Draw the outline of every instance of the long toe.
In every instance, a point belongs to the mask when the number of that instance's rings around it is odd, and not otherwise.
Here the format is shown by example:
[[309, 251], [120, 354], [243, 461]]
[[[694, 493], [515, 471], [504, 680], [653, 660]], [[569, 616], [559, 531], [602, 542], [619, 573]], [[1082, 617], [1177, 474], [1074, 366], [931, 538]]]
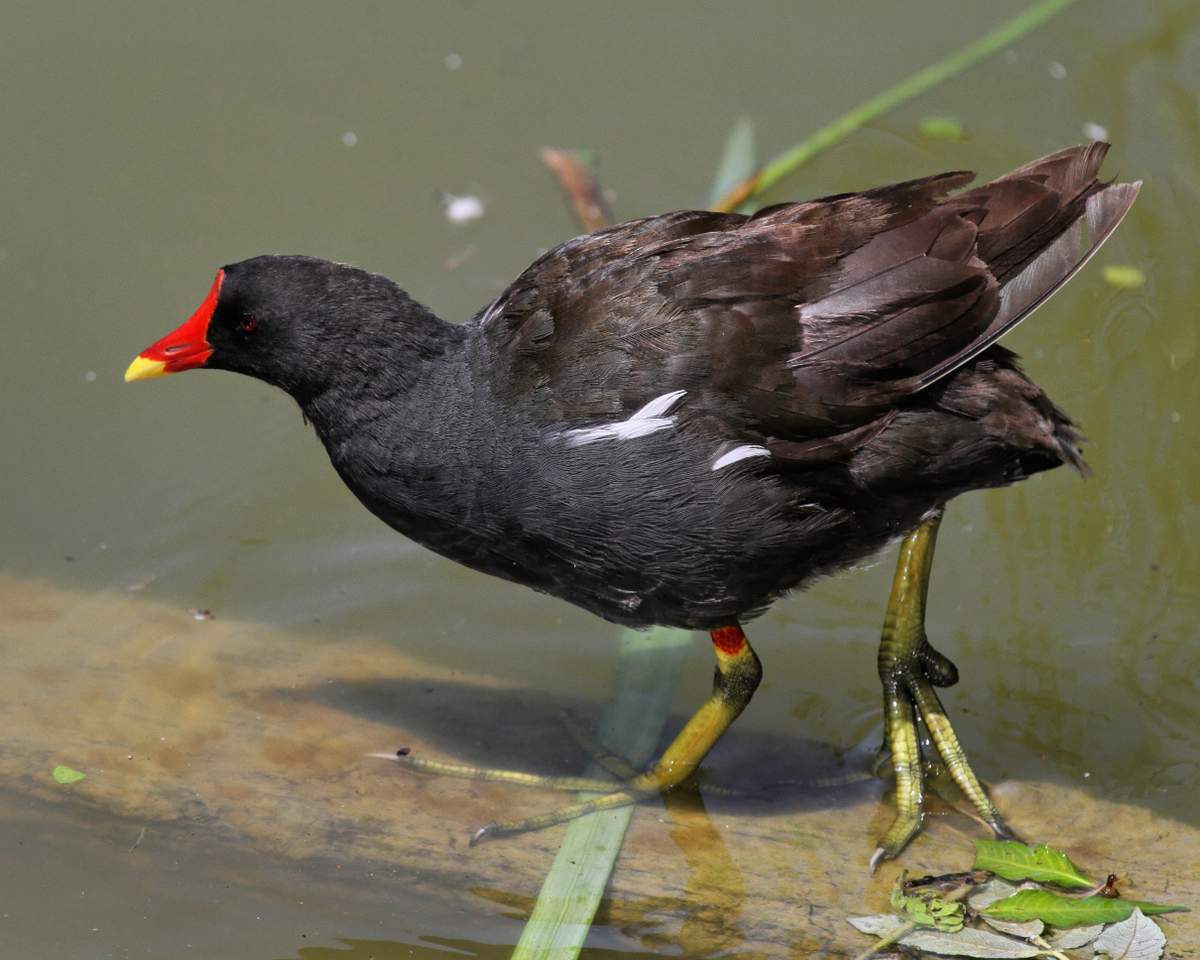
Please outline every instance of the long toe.
[[524, 786], [569, 792], [586, 791], [604, 793], [612, 790], [617, 784], [610, 780], [588, 777], [541, 775], [522, 771], [485, 767], [454, 762], [433, 760], [399, 752], [395, 753], [371, 753], [366, 756], [387, 760], [409, 769], [430, 775], [472, 780], [509, 783]]
[[1020, 839], [1014, 830], [1002, 819], [998, 816], [987, 821], [996, 839], [1001, 840], [1012, 840], [1019, 841]]
[[997, 830], [1008, 831], [984, 787], [972, 769], [955, 731], [931, 683], [923, 678], [917, 678], [910, 687], [917, 711], [929, 734], [931, 740], [951, 776], [961, 791], [971, 802], [980, 818]]
[[881, 862], [896, 858], [919, 831], [923, 821], [923, 812], [919, 807], [915, 810], [900, 811], [879, 842], [869, 861], [869, 870], [873, 873]]

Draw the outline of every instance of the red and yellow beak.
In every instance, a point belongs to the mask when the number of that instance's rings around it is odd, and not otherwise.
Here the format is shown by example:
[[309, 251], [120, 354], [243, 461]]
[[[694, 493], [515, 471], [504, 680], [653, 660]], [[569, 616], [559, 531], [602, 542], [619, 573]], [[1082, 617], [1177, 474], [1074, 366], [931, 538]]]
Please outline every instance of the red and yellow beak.
[[136, 357], [125, 372], [124, 378], [127, 382], [152, 378], [204, 365], [213, 352], [207, 338], [208, 327], [217, 305], [224, 276], [223, 269], [217, 275], [210, 291], [201, 305], [184, 324], [143, 351]]

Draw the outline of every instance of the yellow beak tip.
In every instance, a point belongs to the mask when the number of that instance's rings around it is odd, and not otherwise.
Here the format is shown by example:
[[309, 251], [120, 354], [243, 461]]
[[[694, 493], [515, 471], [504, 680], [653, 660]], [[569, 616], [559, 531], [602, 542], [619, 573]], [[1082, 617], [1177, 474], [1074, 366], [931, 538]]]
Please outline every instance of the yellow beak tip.
[[132, 362], [127, 369], [124, 375], [125, 382], [129, 382], [162, 376], [167, 373], [165, 362], [137, 356]]

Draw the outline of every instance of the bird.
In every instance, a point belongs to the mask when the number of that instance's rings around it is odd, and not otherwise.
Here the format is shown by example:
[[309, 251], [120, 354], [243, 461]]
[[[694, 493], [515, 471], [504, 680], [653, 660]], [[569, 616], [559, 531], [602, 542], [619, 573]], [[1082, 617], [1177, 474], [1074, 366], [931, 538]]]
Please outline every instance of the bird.
[[[957, 669], [925, 636], [925, 604], [938, 526], [948, 501], [970, 490], [1003, 486], [1064, 464], [1084, 473], [1080, 431], [997, 341], [1073, 277], [1122, 221], [1142, 186], [1097, 178], [1109, 144], [1094, 141], [1050, 154], [976, 187], [973, 172], [957, 171], [742, 214], [687, 210], [635, 219], [566, 241], [540, 256], [471, 320], [447, 323], [385, 276], [310, 256], [263, 255], [221, 267], [205, 299], [184, 324], [137, 355], [124, 376], [130, 382], [201, 367], [249, 375], [291, 394], [347, 486], [372, 514], [405, 536], [460, 564], [562, 599], [616, 624], [639, 628], [660, 625], [709, 632], [716, 661], [712, 693], [655, 762], [603, 796], [563, 806], [536, 817], [487, 824], [472, 840], [521, 832], [658, 794], [685, 781], [751, 700], [763, 668], [742, 627], [782, 596], [901, 543], [877, 663], [884, 700], [884, 750], [896, 775], [895, 816], [870, 856], [871, 867], [898, 855], [920, 829], [924, 813], [923, 750], [935, 750], [981, 819], [999, 837], [1013, 836], [969, 763], [936, 691], [957, 681]], [[920, 745], [918, 718], [933, 745]]]

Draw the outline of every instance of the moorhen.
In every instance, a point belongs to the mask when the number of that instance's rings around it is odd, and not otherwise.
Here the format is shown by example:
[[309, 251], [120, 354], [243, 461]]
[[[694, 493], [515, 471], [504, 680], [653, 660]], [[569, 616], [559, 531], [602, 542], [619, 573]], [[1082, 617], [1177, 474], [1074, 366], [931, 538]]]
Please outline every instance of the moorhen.
[[312, 425], [343, 480], [368, 509], [399, 532], [460, 563], [562, 598], [615, 623], [637, 627], [657, 624], [710, 631], [717, 661], [713, 693], [655, 764], [614, 793], [526, 821], [490, 824], [482, 834], [510, 833], [637, 800], [684, 781], [747, 704], [761, 679], [761, 665], [740, 627], [783, 594], [865, 559], [904, 537], [879, 649], [886, 737], [897, 779], [897, 814], [871, 860], [896, 856], [921, 826], [923, 793], [918, 716], [958, 785], [998, 836], [1008, 831], [966, 759], [934, 688], [956, 682], [956, 669], [924, 636], [924, 607], [937, 527], [946, 501], [967, 490], [1004, 485], [1065, 463], [1082, 470], [1079, 432], [997, 341], [1073, 276], [1123, 219], [1141, 185], [1097, 180], [1108, 144], [1094, 142], [1053, 153], [972, 190], [970, 172], [954, 172], [742, 215], [687, 210], [628, 222], [568, 241], [541, 256], [469, 323], [446, 324], [388, 279], [347, 265], [303, 256], [260, 256], [221, 268], [200, 308], [181, 327], [140, 353], [124, 376], [131, 381], [203, 366], [248, 374], [288, 391]]

